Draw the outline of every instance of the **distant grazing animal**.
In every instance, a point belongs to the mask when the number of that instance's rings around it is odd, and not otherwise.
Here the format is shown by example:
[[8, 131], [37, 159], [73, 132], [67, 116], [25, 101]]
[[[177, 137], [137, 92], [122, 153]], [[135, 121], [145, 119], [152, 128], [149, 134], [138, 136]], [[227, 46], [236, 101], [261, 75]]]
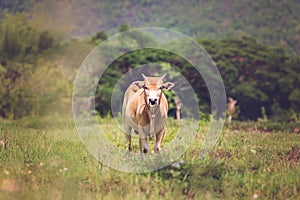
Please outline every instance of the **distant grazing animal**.
[[237, 102], [237, 100], [232, 99], [234, 98], [229, 97], [228, 100], [227, 109], [228, 119], [228, 123], [231, 123], [232, 119], [232, 115], [234, 114], [235, 110], [235, 106]]
[[165, 96], [162, 92], [162, 90], [169, 90], [175, 85], [171, 82], [163, 83], [164, 76], [160, 77], [147, 77], [142, 73], [143, 81], [136, 81], [131, 84], [125, 92], [122, 110], [122, 116], [124, 125], [125, 137], [125, 145], [128, 145], [128, 150], [131, 151], [131, 130], [134, 129], [135, 133], [139, 134], [140, 150], [141, 153], [148, 153], [149, 147], [147, 141], [148, 136], [154, 139], [154, 151], [158, 152], [161, 147], [161, 145], [165, 132], [165, 127], [167, 116], [168, 108], [168, 104], [167, 100]]

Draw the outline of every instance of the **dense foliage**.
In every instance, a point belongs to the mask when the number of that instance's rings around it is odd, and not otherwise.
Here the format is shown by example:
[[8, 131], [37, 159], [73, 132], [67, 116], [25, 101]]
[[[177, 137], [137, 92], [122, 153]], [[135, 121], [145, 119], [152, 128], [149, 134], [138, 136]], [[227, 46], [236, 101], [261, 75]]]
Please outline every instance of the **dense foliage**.
[[[299, 78], [300, 62], [299, 58], [287, 55], [283, 49], [275, 47], [270, 47], [260, 44], [254, 39], [250, 37], [240, 37], [242, 38], [217, 40], [197, 40], [208, 52], [218, 67], [224, 80], [227, 96], [238, 100], [238, 104], [240, 112], [238, 118], [244, 120], [249, 119], [254, 120], [262, 118], [266, 115], [275, 120], [297, 120], [299, 109], [299, 84], [300, 86]], [[121, 57], [111, 64], [107, 70], [100, 84], [96, 101], [96, 107], [101, 113], [105, 113], [109, 112], [110, 103], [109, 99], [114, 86], [123, 74], [129, 70], [137, 66], [149, 63], [168, 63], [187, 78], [196, 91], [199, 101], [201, 112], [210, 112], [210, 99], [206, 85], [202, 78], [190, 63], [178, 56], [171, 53], [160, 50], [150, 49], [144, 49], [129, 53]], [[102, 106], [104, 101], [107, 106]], [[170, 106], [171, 112], [174, 107]], [[168, 100], [172, 102], [173, 98]]]
[[241, 119], [256, 119], [263, 116], [262, 109], [266, 109], [266, 114], [277, 119], [286, 119], [295, 117], [296, 114], [300, 112], [299, 107], [299, 88], [300, 84], [299, 80], [300, 64], [299, 57], [288, 56], [283, 49], [275, 47], [269, 47], [258, 43], [255, 39], [248, 37], [244, 37], [236, 39], [226, 39], [214, 41], [210, 40], [205, 40], [199, 41], [206, 49], [210, 54], [220, 70], [223, 77], [228, 96], [233, 97], [239, 101], [240, 115]]
[[56, 61], [51, 60], [50, 54], [54, 53], [58, 45], [59, 39], [53, 34], [45, 30], [43, 31], [36, 29], [30, 25], [26, 14], [19, 14], [15, 15], [7, 14], [1, 19], [0, 30], [0, 116], [4, 118], [15, 119], [30, 115], [45, 115], [52, 111], [59, 112], [65, 110], [65, 105], [69, 104], [70, 100], [65, 99], [70, 92], [68, 82], [64, 81]]

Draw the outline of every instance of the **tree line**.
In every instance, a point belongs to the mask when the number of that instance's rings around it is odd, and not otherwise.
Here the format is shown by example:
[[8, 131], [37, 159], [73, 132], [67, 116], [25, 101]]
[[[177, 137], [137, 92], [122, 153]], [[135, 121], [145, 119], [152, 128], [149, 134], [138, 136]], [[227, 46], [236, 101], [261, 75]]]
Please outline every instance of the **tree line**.
[[[248, 36], [244, 36], [239, 38], [230, 38], [219, 40], [199, 39], [197, 40], [206, 50], [215, 62], [222, 76], [225, 86], [227, 96], [237, 101], [237, 111], [234, 117], [241, 120], [255, 120], [267, 116], [269, 120], [284, 121], [298, 120], [300, 109], [300, 81], [299, 77], [300, 67], [300, 60], [298, 56], [292, 56], [288, 54], [280, 47], [266, 46], [261, 44], [254, 38]], [[137, 66], [149, 63], [168, 63], [187, 78], [197, 93], [200, 109], [204, 113], [210, 113], [210, 99], [205, 82], [192, 65], [177, 55], [165, 51], [154, 49], [143, 49], [126, 54], [111, 64], [99, 85], [105, 85], [105, 87], [99, 87], [96, 99], [96, 108], [102, 113], [110, 112], [102, 108], [108, 108], [110, 102], [106, 99], [110, 97], [109, 92], [111, 92], [118, 79], [129, 70]], [[174, 99], [168, 99], [171, 103], [171, 111], [175, 108]], [[103, 102], [108, 104], [102, 107]]]

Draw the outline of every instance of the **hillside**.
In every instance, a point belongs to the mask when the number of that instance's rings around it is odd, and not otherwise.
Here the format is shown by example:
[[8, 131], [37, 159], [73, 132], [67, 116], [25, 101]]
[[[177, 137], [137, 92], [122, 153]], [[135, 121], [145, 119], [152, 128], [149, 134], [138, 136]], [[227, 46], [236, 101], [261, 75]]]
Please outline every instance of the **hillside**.
[[18, 0], [3, 0], [0, 5], [0, 9], [15, 12], [25, 11], [30, 13], [32, 21], [44, 28], [63, 28], [68, 34], [67, 38], [74, 37], [84, 37], [89, 36], [98, 31], [103, 30], [110, 34], [115, 33], [120, 24], [127, 24], [131, 27], [152, 26], [159, 26], [174, 29], [194, 37], [203, 38], [218, 39], [243, 35], [250, 35], [258, 39], [262, 44], [281, 46], [288, 50], [289, 53], [300, 54], [300, 18], [298, 14], [300, 10], [300, 5], [297, 0], [281, 1], [256, 1], [246, 0], [240, 1], [236, 0], [224, 1], [219, 1], [215, 0], [211, 1], [203, 0], [184, 1], [176, 0], [172, 1], [146, 0], [140, 1], [136, 0], [122, 1], [107, 1], [87, 0], [83, 1], [77, 0], [72, 1], [68, 0], [55, 1], [37, 0], [24, 1]]

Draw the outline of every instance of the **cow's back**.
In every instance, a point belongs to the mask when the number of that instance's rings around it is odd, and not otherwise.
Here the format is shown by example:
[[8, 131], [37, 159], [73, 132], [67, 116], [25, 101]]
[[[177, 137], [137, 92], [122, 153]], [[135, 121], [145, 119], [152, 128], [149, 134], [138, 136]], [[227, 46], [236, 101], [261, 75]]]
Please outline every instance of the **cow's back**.
[[[138, 88], [135, 83], [137, 83], [135, 82], [131, 84], [130, 84], [126, 91], [125, 91], [123, 103], [122, 110], [122, 116], [124, 121], [126, 120], [125, 117], [128, 116], [129, 113], [125, 113], [128, 112], [129, 105], [128, 105], [129, 103], [133, 104], [137, 104], [135, 105], [131, 105], [130, 107], [132, 112], [135, 112], [131, 109], [134, 107], [137, 107], [138, 99], [137, 99], [139, 95], [143, 90], [143, 89]], [[137, 81], [142, 83], [144, 82], [142, 81]]]

